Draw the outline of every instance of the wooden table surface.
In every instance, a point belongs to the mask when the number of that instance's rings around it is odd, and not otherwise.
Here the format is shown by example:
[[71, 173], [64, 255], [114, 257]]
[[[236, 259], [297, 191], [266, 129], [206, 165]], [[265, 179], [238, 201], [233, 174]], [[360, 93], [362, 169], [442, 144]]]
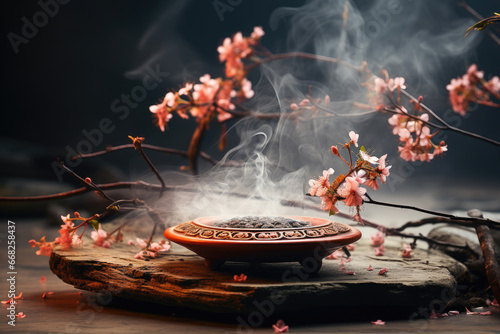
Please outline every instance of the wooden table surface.
[[[253, 332], [274, 333], [271, 327], [255, 328], [247, 328], [239, 327], [235, 319], [211, 319], [206, 316], [169, 308], [152, 303], [145, 303], [120, 299], [109, 295], [80, 291], [62, 282], [49, 270], [48, 257], [35, 256], [35, 250], [28, 245], [28, 240], [46, 235], [48, 240], [52, 240], [57, 234], [57, 228], [48, 226], [42, 221], [21, 219], [15, 220], [16, 226], [16, 268], [15, 283], [16, 293], [23, 292], [22, 298], [16, 305], [16, 312], [25, 312], [26, 318], [16, 318], [15, 327], [8, 324], [8, 316], [1, 316], [0, 332], [41, 333], [135, 333], [148, 331], [154, 333], [249, 333]], [[456, 316], [428, 321], [407, 319], [392, 320], [386, 319], [387, 323], [383, 326], [376, 326], [368, 322], [320, 323], [309, 323], [303, 319], [287, 319], [291, 333], [373, 333], [377, 332], [418, 333], [446, 333], [450, 332], [491, 333], [500, 333], [500, 310], [496, 308], [490, 316], [460, 314]], [[3, 229], [0, 234], [1, 253], [0, 257], [1, 269], [0, 300], [8, 300], [9, 285], [7, 281], [9, 270], [7, 260], [7, 219], [4, 219]], [[8, 305], [0, 305], [4, 310], [4, 315], [8, 314]], [[43, 292], [52, 292], [46, 299], [42, 298]], [[46, 283], [39, 282], [42, 276], [46, 277]]]

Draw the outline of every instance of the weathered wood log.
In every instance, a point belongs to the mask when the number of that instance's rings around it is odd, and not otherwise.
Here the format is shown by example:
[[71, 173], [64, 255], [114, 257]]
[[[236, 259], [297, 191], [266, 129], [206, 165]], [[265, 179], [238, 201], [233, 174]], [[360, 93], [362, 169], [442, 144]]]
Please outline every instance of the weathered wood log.
[[[386, 256], [374, 256], [371, 248], [367, 243], [359, 244], [352, 253], [352, 260], [345, 265], [347, 271], [354, 271], [356, 275], [350, 275], [340, 269], [339, 260], [324, 260], [323, 269], [316, 275], [310, 275], [302, 270], [298, 263], [255, 264], [228, 262], [218, 272], [207, 269], [202, 258], [178, 245], [161, 257], [147, 261], [134, 259], [133, 255], [138, 250], [128, 245], [116, 244], [110, 249], [95, 247], [88, 240], [82, 249], [65, 251], [55, 250], [50, 259], [51, 270], [65, 282], [83, 290], [98, 291], [107, 290], [114, 296], [162, 304], [173, 307], [226, 314], [249, 314], [258, 310], [263, 304], [272, 305], [273, 314], [321, 309], [341, 312], [345, 308], [381, 308], [404, 309], [415, 313], [422, 307], [427, 308], [439, 298], [444, 306], [454, 295], [458, 280], [466, 278], [468, 274], [466, 267], [441, 252], [417, 249], [412, 259], [402, 259], [399, 244], [387, 245]], [[246, 282], [234, 282], [233, 276], [245, 273], [248, 277]], [[378, 275], [381, 267], [390, 270], [384, 275]], [[373, 271], [367, 270], [371, 264]]]

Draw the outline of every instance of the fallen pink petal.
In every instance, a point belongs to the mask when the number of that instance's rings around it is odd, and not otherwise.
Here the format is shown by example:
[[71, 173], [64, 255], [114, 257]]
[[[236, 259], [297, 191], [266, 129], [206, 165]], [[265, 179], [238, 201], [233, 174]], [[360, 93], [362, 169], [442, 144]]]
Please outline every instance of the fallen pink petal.
[[348, 275], [355, 275], [357, 274], [353, 271], [346, 271], [344, 272]]
[[448, 315], [452, 316], [453, 315], [458, 315], [461, 313], [459, 311], [453, 310], [454, 311], [450, 311], [449, 310]]
[[387, 273], [388, 271], [388, 269], [384, 268], [383, 268], [379, 271], [379, 275], [383, 275]]
[[19, 318], [24, 318], [27, 316], [22, 312], [18, 312], [20, 313], [16, 314], [16, 317]]
[[379, 319], [375, 321], [370, 322], [373, 324], [376, 325], [385, 325], [386, 323], [386, 322]]
[[493, 314], [490, 312], [492, 311], [486, 311], [485, 312], [481, 312], [478, 314], [485, 316]]
[[283, 320], [278, 320], [277, 323], [272, 325], [272, 327], [276, 333], [287, 333], [289, 330], [289, 326], [287, 326]]
[[14, 304], [16, 303], [14, 299], [15, 298], [10, 298], [10, 299], [5, 301], [1, 301], [2, 304]]
[[369, 267], [368, 266], [367, 271], [373, 271], [373, 268], [370, 264]]
[[233, 280], [236, 282], [245, 282], [247, 278], [247, 275], [246, 275], [242, 273], [243, 274], [238, 275], [234, 275]]
[[438, 319], [438, 317], [435, 311], [433, 310], [432, 310], [429, 317], [431, 319]]
[[42, 283], [46, 282], [46, 277], [45, 276], [41, 276], [40, 281]]

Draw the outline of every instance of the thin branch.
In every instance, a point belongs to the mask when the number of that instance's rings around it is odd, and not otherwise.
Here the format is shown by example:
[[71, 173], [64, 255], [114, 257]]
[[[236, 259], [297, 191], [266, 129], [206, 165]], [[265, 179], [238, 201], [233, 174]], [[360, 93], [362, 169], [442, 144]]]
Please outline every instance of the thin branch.
[[77, 179], [84, 183], [87, 187], [91, 188], [95, 191], [101, 196], [105, 199], [109, 200], [110, 202], [114, 202], [115, 200], [110, 197], [102, 191], [102, 189], [91, 181], [89, 182], [81, 177], [72, 170], [66, 166], [65, 166], [63, 162], [60, 161], [62, 168], [68, 172]]
[[[478, 258], [478, 254], [473, 250], [472, 250], [468, 244], [464, 245], [458, 245], [441, 242], [425, 236], [421, 235], [417, 235], [405, 233], [401, 232], [396, 229], [386, 227], [369, 220], [363, 219], [364, 226], [371, 227], [383, 231], [386, 235], [412, 239], [416, 240], [420, 240], [426, 242], [429, 246], [436, 245], [457, 248], [466, 250]], [[305, 208], [323, 212], [324, 211], [314, 205], [308, 204], [303, 202], [288, 200], [281, 201], [281, 205], [288, 206]], [[339, 212], [334, 215], [336, 216], [352, 220], [352, 216], [345, 213]]]
[[142, 137], [134, 137], [128, 136], [133, 140], [133, 144], [135, 148], [139, 151], [141, 155], [148, 165], [150, 169], [155, 175], [159, 181], [161, 185], [160, 193], [160, 197], [161, 197], [164, 191], [166, 186], [164, 181], [156, 167], [154, 165], [147, 156], [142, 148], [142, 143], [145, 139]]
[[[122, 144], [124, 145], [112, 146], [108, 146], [103, 150], [87, 154], [78, 153], [78, 155], [71, 157], [72, 160], [76, 160], [80, 158], [89, 158], [98, 156], [106, 154], [110, 152], [121, 150], [125, 149], [134, 148], [134, 144]], [[142, 148], [146, 149], [162, 152], [169, 154], [175, 154], [187, 158], [189, 154], [185, 151], [170, 148], [166, 148], [158, 146], [146, 144], [142, 144]], [[213, 165], [216, 165], [220, 162], [204, 152], [200, 152], [200, 156], [207, 161]]]
[[[59, 199], [74, 197], [95, 190], [88, 187], [83, 187], [76, 189], [72, 190], [55, 194], [35, 196], [15, 197], [0, 197], [0, 201], [11, 202], [34, 201], [39, 201]], [[142, 181], [136, 181], [134, 182], [121, 182], [101, 184], [96, 185], [102, 190], [130, 189], [133, 188], [150, 191], [156, 191], [160, 190], [160, 186], [152, 184]], [[166, 186], [165, 190], [171, 190], [178, 189], [178, 186]]]
[[[483, 17], [476, 11], [471, 7], [464, 1], [459, 3], [458, 4], [458, 5], [464, 7], [465, 9], [479, 20], [484, 20], [484, 17]], [[486, 32], [500, 47], [500, 38], [494, 34], [491, 30], [487, 30]]]
[[[413, 228], [422, 226], [430, 224], [448, 224], [461, 226], [466, 227], [475, 228], [475, 224], [469, 220], [463, 220], [453, 219], [441, 217], [429, 217], [431, 218], [426, 218], [416, 221], [412, 221], [408, 222], [397, 228], [394, 230], [402, 231], [408, 228]], [[495, 223], [494, 224], [488, 223], [489, 227], [496, 229], [500, 229], [500, 225]]]
[[373, 200], [368, 194], [364, 194], [368, 200], [363, 202], [367, 204], [372, 204], [390, 207], [398, 208], [403, 209], [407, 209], [424, 213], [448, 218], [455, 220], [461, 220], [479, 222], [487, 224], [500, 224], [500, 223], [489, 219], [484, 218], [462, 217], [436, 211], [430, 210], [408, 205], [404, 205], [384, 202], [378, 201]]

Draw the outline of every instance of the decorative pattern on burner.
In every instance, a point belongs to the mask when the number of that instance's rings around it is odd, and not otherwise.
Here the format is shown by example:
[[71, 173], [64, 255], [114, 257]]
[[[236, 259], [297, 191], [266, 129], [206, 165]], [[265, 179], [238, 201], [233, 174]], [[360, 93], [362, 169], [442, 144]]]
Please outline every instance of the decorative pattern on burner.
[[233, 240], [269, 240], [292, 239], [315, 238], [333, 236], [351, 231], [351, 228], [347, 225], [335, 222], [331, 222], [325, 226], [316, 227], [312, 226], [298, 229], [289, 229], [291, 230], [277, 228], [276, 231], [245, 231], [221, 230], [214, 226], [213, 228], [206, 228], [195, 225], [193, 221], [180, 224], [174, 228], [174, 231], [195, 238]]

